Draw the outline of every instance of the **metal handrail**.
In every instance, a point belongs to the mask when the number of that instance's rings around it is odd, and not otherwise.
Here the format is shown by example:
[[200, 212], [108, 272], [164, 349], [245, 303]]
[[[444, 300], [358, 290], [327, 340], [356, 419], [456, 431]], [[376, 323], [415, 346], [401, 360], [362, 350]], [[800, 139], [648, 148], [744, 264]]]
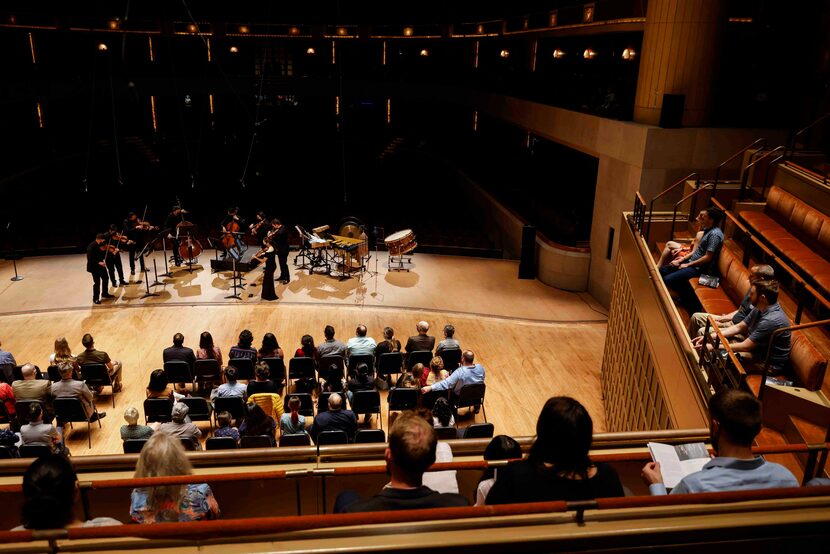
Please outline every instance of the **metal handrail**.
[[830, 325], [830, 319], [824, 320], [780, 328], [775, 330], [770, 337], [765, 358], [763, 364], [763, 372], [758, 397], [759, 401], [762, 401], [770, 366], [770, 358], [772, 354], [772, 350], [776, 337], [782, 333], [788, 331], [792, 333], [794, 331], [800, 331], [809, 328]]
[[635, 191], [635, 195], [634, 212], [633, 211], [635, 228], [642, 236], [645, 214], [645, 201], [639, 191]]
[[830, 116], [830, 112], [828, 112], [818, 118], [811, 123], [794, 134], [790, 143], [789, 154], [789, 158], [795, 153], [795, 149], [798, 137], [826, 119]]
[[693, 172], [678, 181], [654, 197], [649, 204], [649, 220], [647, 225], [645, 238], [648, 245], [650, 234], [650, 229], [653, 216], [653, 208], [655, 201], [685, 182], [694, 177], [696, 182], [696, 186], [699, 185], [701, 178], [699, 173]]
[[744, 199], [745, 190], [748, 178], [749, 170], [753, 168], [756, 164], [772, 155], [785, 149], [785, 146], [779, 146], [765, 153], [751, 162], [744, 168], [741, 183], [741, 187], [739, 193], [739, 201]]
[[762, 148], [766, 146], [766, 138], [759, 138], [750, 144], [744, 147], [721, 163], [715, 170], [715, 174], [712, 195], [714, 197], [716, 193], [720, 172], [723, 167], [751, 148], [758, 146]]
[[[678, 208], [682, 203], [701, 192], [701, 191], [711, 189], [713, 185], [711, 184], [705, 184], [698, 187], [692, 192], [679, 200], [674, 206], [670, 236], [670, 240], [673, 240], [675, 227], [676, 219]], [[690, 210], [691, 214], [694, 210]]]
[[[722, 361], [723, 365], [722, 376], [726, 377], [726, 363], [727, 358], [731, 362], [741, 375], [745, 375], [745, 371], [738, 357], [733, 351], [729, 342], [723, 335], [721, 330], [715, 322], [713, 316], [709, 314], [705, 326], [699, 359], [699, 364], [702, 369], [708, 358], [707, 345], [711, 340], [712, 346], [712, 355], [717, 356], [722, 346], [727, 355]], [[734, 381], [732, 388], [738, 388], [741, 384]], [[712, 329], [716, 333], [715, 339], [711, 337]], [[722, 379], [719, 385], [724, 385]], [[711, 369], [707, 373], [711, 375]], [[714, 361], [713, 366], [718, 363]]]
[[767, 172], [765, 176], [764, 183], [761, 194], [763, 198], [769, 185], [769, 179], [771, 172], [772, 167], [784, 160], [786, 155], [786, 151], [770, 161], [767, 167]]

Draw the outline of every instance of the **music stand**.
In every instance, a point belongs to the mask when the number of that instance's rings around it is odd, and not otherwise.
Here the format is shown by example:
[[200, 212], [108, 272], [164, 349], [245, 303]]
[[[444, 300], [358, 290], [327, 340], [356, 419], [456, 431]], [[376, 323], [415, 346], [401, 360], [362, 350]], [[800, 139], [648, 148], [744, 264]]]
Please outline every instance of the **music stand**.
[[[154, 296], [159, 296], [159, 294], [154, 292], [150, 292], [149, 274], [149, 270], [145, 265], [143, 270], [144, 274], [144, 280], [146, 288], [146, 292], [140, 297], [143, 299]], [[155, 257], [153, 260], [154, 270], [156, 274], [156, 279], [152, 286], [160, 285], [161, 284], [158, 280], [158, 276]]]
[[225, 297], [225, 299], [236, 299], [241, 300], [241, 297], [237, 290], [246, 288], [242, 282], [242, 278], [241, 274], [237, 270], [237, 263], [235, 258], [232, 258], [233, 269], [232, 286], [234, 292], [230, 295]]
[[[19, 275], [17, 269], [16, 265], [16, 261], [20, 256], [14, 253], [16, 252], [15, 243], [15, 237], [14, 233], [9, 232], [11, 245], [11, 250], [10, 254], [6, 256], [7, 260], [12, 259], [15, 276], [9, 279], [14, 282], [20, 281], [24, 279], [24, 277]], [[12, 220], [9, 220], [5, 230], [9, 231], [12, 225]]]

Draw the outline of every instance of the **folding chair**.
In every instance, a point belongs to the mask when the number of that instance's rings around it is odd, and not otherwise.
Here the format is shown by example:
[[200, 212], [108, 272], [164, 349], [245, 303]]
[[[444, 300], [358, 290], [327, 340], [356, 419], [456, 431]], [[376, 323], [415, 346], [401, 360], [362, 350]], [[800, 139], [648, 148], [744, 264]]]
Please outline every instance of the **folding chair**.
[[[74, 428], [72, 422], [86, 422], [88, 430], [88, 445], [91, 449], [91, 415], [87, 416], [82, 403], [79, 398], [55, 398], [53, 404], [56, 416], [61, 422], [70, 424], [70, 428]], [[93, 413], [97, 415], [97, 410], [93, 404]], [[97, 421], [101, 429], [100, 417]]]
[[62, 379], [59, 372], [59, 367], [56, 365], [50, 365], [47, 369], [47, 374], [49, 379], [53, 382], [57, 382]]
[[491, 423], [475, 423], [462, 430], [461, 435], [461, 439], [491, 438], [494, 436], [494, 425]]
[[19, 400], [15, 402], [15, 413], [20, 425], [22, 425], [30, 423], [29, 416], [30, 405], [34, 403], [41, 404], [44, 414], [44, 421], [46, 418], [45, 407], [42, 401], [36, 400]]
[[[14, 450], [12, 447], [4, 446], [0, 446], [0, 459], [12, 459], [18, 457], [14, 455]], [[19, 449], [18, 452], [19, 455]]]
[[140, 453], [144, 446], [147, 442], [147, 439], [128, 439], [123, 442], [123, 452], [126, 454], [135, 454]]
[[333, 394], [337, 394], [341, 396], [342, 400], [341, 408], [346, 410], [347, 406], [347, 395], [344, 390], [344, 392], [319, 392], [317, 400], [317, 414], [323, 413], [328, 411], [328, 405], [329, 397]]
[[434, 406], [435, 403], [438, 398], [444, 398], [449, 400], [449, 390], [432, 390], [421, 396], [421, 403], [422, 407], [427, 408], [431, 410]]
[[41, 445], [21, 445], [18, 450], [21, 458], [37, 458], [48, 455], [52, 454], [52, 450], [49, 446]]
[[193, 421], [205, 421], [209, 422], [212, 432], [213, 428], [213, 424], [211, 416], [211, 412], [209, 404], [207, 400], [201, 397], [188, 397], [179, 401], [188, 406], [188, 417]]
[[329, 431], [324, 431], [319, 433], [316, 441], [315, 441], [319, 451], [319, 446], [348, 444], [349, 438], [345, 431], [341, 430], [331, 430]]
[[234, 439], [230, 437], [211, 437], [206, 440], [205, 444], [206, 450], [219, 450], [238, 449], [238, 444]]
[[295, 434], [289, 434], [281, 435], [279, 441], [279, 447], [293, 447], [310, 446], [311, 444], [310, 436], [306, 433], [299, 433]]
[[399, 352], [381, 354], [378, 358], [377, 367], [377, 372], [378, 376], [391, 378], [393, 374], [397, 375], [401, 373], [403, 368], [403, 355]]
[[382, 429], [382, 423], [380, 399], [380, 395], [378, 391], [358, 391], [354, 393], [351, 405], [353, 412], [358, 416], [363, 414], [372, 415], [377, 414], [380, 427]]
[[455, 401], [454, 410], [457, 414], [458, 408], [471, 408], [476, 406], [480, 406], [484, 414], [485, 423], [487, 421], [486, 414], [486, 409], [484, 405], [484, 399], [486, 390], [486, 386], [483, 382], [479, 384], [469, 384], [463, 386], [458, 397]]
[[215, 419], [219, 413], [226, 411], [229, 413], [233, 421], [241, 420], [244, 416], [245, 412], [245, 403], [242, 397], [230, 397], [226, 398], [216, 398], [213, 402], [213, 414]]
[[375, 359], [374, 355], [368, 354], [370, 355], [355, 355], [349, 356], [348, 361], [349, 375], [356, 373], [357, 366], [361, 363], [366, 363], [370, 371], [375, 369]]
[[439, 355], [442, 359], [444, 364], [444, 369], [451, 373], [460, 366], [462, 351], [459, 349], [448, 349], [440, 352]]
[[189, 364], [184, 361], [169, 361], [164, 363], [163, 368], [169, 383], [180, 384], [190, 383], [192, 387], [195, 386], [195, 383], [192, 370]]
[[387, 397], [388, 409], [387, 423], [388, 421], [388, 427], [391, 426], [391, 413], [397, 411], [411, 410], [416, 408], [418, 404], [419, 394], [419, 390], [414, 388], [391, 388]]
[[114, 388], [114, 384], [105, 365], [101, 364], [86, 364], [81, 366], [81, 378], [91, 390], [102, 387], [110, 387], [112, 404], [115, 409], [115, 396], [116, 392]]
[[448, 426], [446, 427], [436, 427], [435, 430], [438, 440], [443, 441], [450, 440], [454, 440], [458, 438], [458, 432], [455, 426]]
[[145, 400], [143, 405], [145, 418], [145, 424], [151, 422], [158, 422], [162, 423], [171, 421], [171, 414], [173, 405], [173, 401], [167, 398], [149, 398]]
[[316, 370], [313, 358], [303, 357], [294, 357], [289, 362], [288, 374], [289, 384], [293, 384], [293, 381], [300, 379], [308, 379], [315, 380], [316, 378], [315, 370]]
[[196, 445], [193, 439], [189, 438], [181, 437], [180, 441], [185, 451], [196, 451], [200, 449]]
[[203, 385], [221, 382], [221, 368], [218, 361], [213, 359], [202, 359], [194, 361], [193, 374], [194, 382], [198, 385]]
[[314, 416], [314, 406], [311, 394], [307, 393], [298, 393], [294, 394], [286, 395], [284, 399], [284, 413], [290, 413], [288, 406], [289, 397], [297, 397], [300, 401], [300, 406], [298, 413], [303, 416], [312, 417]]
[[355, 443], [359, 444], [372, 443], [386, 443], [386, 437], [385, 432], [381, 429], [358, 429], [355, 438]]
[[430, 351], [414, 351], [408, 354], [406, 366], [409, 371], [416, 363], [422, 363], [426, 369], [428, 368], [433, 357], [433, 353]]
[[237, 380], [249, 381], [254, 379], [254, 360], [250, 358], [231, 358], [228, 362], [228, 366], [234, 366], [237, 370]]
[[318, 385], [326, 377], [329, 375], [329, 368], [333, 365], [337, 365], [339, 371], [341, 376], [345, 377], [345, 362], [342, 356], [336, 355], [331, 356], [325, 356], [320, 359], [318, 363]]
[[263, 358], [262, 361], [268, 365], [269, 369], [270, 377], [277, 385], [279, 389], [285, 388], [286, 378], [286, 368], [283, 359], [279, 358]]

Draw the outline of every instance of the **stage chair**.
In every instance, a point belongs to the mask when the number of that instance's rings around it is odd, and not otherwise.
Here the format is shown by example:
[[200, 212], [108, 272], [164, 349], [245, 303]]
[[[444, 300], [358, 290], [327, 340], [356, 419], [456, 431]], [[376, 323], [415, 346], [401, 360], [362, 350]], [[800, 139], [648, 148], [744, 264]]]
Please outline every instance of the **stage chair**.
[[195, 361], [193, 369], [193, 375], [194, 383], [205, 386], [206, 384], [221, 383], [222, 378], [221, 373], [221, 368], [217, 360], [211, 359], [199, 359]]
[[209, 422], [212, 432], [213, 426], [210, 407], [207, 400], [201, 397], [187, 397], [179, 401], [188, 406], [188, 415], [192, 421], [205, 421]]
[[195, 383], [192, 370], [189, 364], [183, 361], [171, 361], [163, 363], [163, 369], [167, 377], [169, 383], [176, 384], [182, 383], [183, 384], [190, 383], [192, 387], [195, 387]]
[[[86, 422], [88, 429], [88, 445], [91, 449], [91, 425], [90, 416], [88, 417], [79, 398], [56, 398], [53, 402], [56, 417], [63, 423], [69, 423], [70, 428], [74, 428], [72, 422]], [[101, 428], [100, 418], [97, 418], [99, 428]], [[93, 404], [93, 413], [97, 413], [97, 410]]]
[[446, 427], [436, 427], [435, 430], [438, 440], [443, 441], [449, 440], [453, 440], [458, 438], [458, 432], [455, 426], [448, 426]]
[[441, 351], [439, 355], [442, 359], [444, 364], [444, 369], [451, 373], [460, 366], [462, 351], [459, 349], [449, 349]]
[[494, 425], [491, 423], [474, 423], [462, 430], [460, 438], [465, 439], [488, 438], [492, 438], [494, 435]]
[[316, 444], [319, 452], [319, 446], [348, 444], [349, 438], [345, 431], [341, 430], [333, 430], [329, 431], [324, 431], [319, 433], [317, 437]]
[[486, 386], [483, 382], [479, 384], [469, 384], [463, 386], [458, 397], [455, 402], [454, 409], [457, 418], [457, 412], [459, 408], [472, 408], [476, 406], [481, 406], [481, 409], [484, 415], [485, 422], [487, 421], [486, 414], [486, 409], [484, 405], [484, 399], [486, 390]]
[[233, 358], [228, 361], [228, 366], [234, 366], [237, 370], [237, 380], [244, 381], [249, 381], [254, 380], [254, 360], [247, 358]]
[[335, 355], [333, 356], [326, 356], [321, 358], [318, 363], [318, 386], [323, 381], [324, 375], [328, 375], [328, 370], [331, 365], [337, 365], [342, 376], [345, 377], [345, 362], [342, 356]]
[[48, 377], [53, 383], [61, 380], [62, 379], [59, 372], [59, 369], [57, 365], [50, 365], [47, 369], [47, 373]]
[[173, 401], [167, 398], [149, 398], [145, 400], [143, 405], [145, 417], [145, 424], [152, 422], [158, 422], [163, 423], [171, 421], [171, 414], [173, 405]]
[[384, 430], [380, 429], [358, 429], [355, 438], [355, 443], [359, 444], [372, 443], [386, 443], [386, 436]]
[[39, 458], [43, 456], [49, 455], [53, 452], [49, 446], [41, 445], [21, 445], [18, 450], [21, 458]]
[[382, 430], [382, 421], [380, 399], [379, 391], [358, 391], [354, 393], [351, 405], [352, 409], [356, 416], [363, 415], [372, 415], [377, 414], [380, 427]]
[[279, 389], [284, 389], [286, 382], [286, 368], [283, 359], [279, 358], [263, 358], [262, 361], [268, 365], [271, 379], [276, 383]]
[[140, 453], [144, 446], [147, 442], [147, 439], [128, 439], [123, 442], [123, 452], [126, 454], [135, 454]]
[[427, 393], [421, 395], [421, 403], [422, 407], [427, 408], [431, 410], [434, 406], [435, 403], [438, 398], [445, 398], [449, 400], [449, 390], [440, 391], [442, 390], [432, 390]]
[[361, 363], [366, 363], [370, 371], [374, 371], [375, 365], [375, 359], [374, 355], [352, 355], [354, 356], [349, 356], [348, 361], [349, 374], [355, 374], [357, 365]]
[[102, 364], [87, 364], [81, 366], [81, 378], [91, 390], [101, 387], [110, 387], [112, 404], [115, 409], [115, 395], [114, 384], [110, 377], [106, 366]]
[[[333, 392], [321, 392], [318, 394], [317, 405], [317, 414], [319, 414], [328, 411], [328, 401], [331, 394], [336, 394]], [[336, 392], [341, 396], [342, 400], [341, 409], [347, 409], [348, 401], [347, 396], [345, 392]]]
[[296, 357], [289, 360], [288, 374], [289, 384], [293, 384], [293, 380], [304, 379], [316, 379], [315, 364], [313, 358], [303, 357]]
[[[14, 459], [13, 451], [11, 447], [5, 446], [0, 446], [0, 459]], [[19, 449], [18, 452], [19, 454]]]
[[314, 404], [310, 393], [297, 393], [295, 394], [286, 395], [283, 400], [284, 404], [284, 413], [290, 413], [288, 406], [288, 400], [292, 397], [297, 397], [300, 401], [300, 407], [298, 411], [299, 414], [308, 417], [314, 417]]
[[298, 433], [296, 434], [291, 434], [281, 435], [279, 441], [279, 447], [311, 446], [310, 436], [306, 433]]
[[391, 388], [387, 396], [388, 408], [387, 428], [391, 426], [391, 413], [397, 411], [411, 410], [416, 408], [418, 404], [419, 394], [420, 390], [413, 388]]
[[388, 377], [390, 381], [393, 374], [398, 375], [402, 372], [403, 366], [403, 355], [399, 352], [381, 354], [378, 358], [377, 367], [377, 376]]
[[197, 451], [196, 445], [195, 444], [192, 439], [181, 437], [180, 441], [185, 451]]
[[29, 406], [33, 403], [39, 403], [43, 409], [44, 421], [46, 421], [50, 416], [46, 414], [46, 411], [44, 403], [38, 400], [19, 400], [15, 402], [15, 414], [21, 426], [30, 423], [29, 416]]
[[245, 411], [245, 402], [242, 397], [229, 397], [227, 398], [216, 398], [213, 402], [214, 409], [213, 412], [214, 420], [220, 412], [227, 411], [230, 415], [233, 422], [239, 421], [244, 417]]

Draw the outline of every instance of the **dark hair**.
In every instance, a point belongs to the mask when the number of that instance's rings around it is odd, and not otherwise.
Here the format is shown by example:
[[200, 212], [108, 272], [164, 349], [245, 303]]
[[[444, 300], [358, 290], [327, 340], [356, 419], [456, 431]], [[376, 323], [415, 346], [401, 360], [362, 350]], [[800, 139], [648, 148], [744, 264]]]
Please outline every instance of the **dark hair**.
[[34, 402], [29, 405], [29, 417], [30, 421], [35, 421], [41, 417], [43, 409], [40, 402]]
[[217, 423], [220, 428], [229, 426], [231, 421], [231, 414], [227, 411], [223, 411], [217, 414], [216, 419]]
[[163, 369], [157, 369], [152, 371], [150, 376], [149, 383], [147, 389], [154, 392], [160, 392], [165, 391], [169, 383], [167, 376]]
[[288, 405], [289, 411], [291, 412], [290, 417], [291, 417], [292, 425], [296, 426], [299, 420], [299, 416], [298, 411], [301, 406], [301, 402], [297, 396], [292, 396], [289, 398]]
[[[485, 449], [483, 456], [484, 460], [505, 460], [518, 459], [522, 458], [522, 454], [521, 447], [515, 439], [505, 435], [499, 435], [494, 437]], [[495, 468], [489, 467], [483, 473], [479, 482], [488, 479], [493, 478], [495, 474]]]
[[204, 350], [209, 359], [215, 359], [214, 347], [214, 343], [212, 335], [207, 331], [203, 331], [200, 336], [199, 348]]
[[404, 411], [398, 417], [390, 429], [388, 445], [394, 464], [405, 477], [407, 484], [412, 485], [421, 484], [423, 474], [435, 461], [437, 438], [433, 427], [423, 417], [412, 411]]
[[775, 280], [759, 280], [752, 284], [756, 290], [757, 297], [764, 296], [770, 305], [774, 304], [778, 301], [779, 293], [779, 283]]
[[432, 415], [437, 418], [442, 427], [448, 427], [453, 414], [452, 409], [447, 398], [443, 397], [438, 397], [435, 402], [432, 409]]
[[369, 370], [369, 365], [364, 362], [362, 362], [357, 364], [355, 369], [358, 375], [366, 375], [370, 373]]
[[259, 349], [260, 354], [264, 354], [272, 352], [276, 352], [279, 348], [278, 341], [273, 333], [267, 333], [263, 336], [262, 343], [260, 350]]
[[713, 206], [709, 206], [706, 210], [708, 216], [712, 221], [714, 226], [718, 226], [722, 220], [724, 215], [724, 212]]
[[723, 389], [710, 398], [709, 403], [710, 417], [718, 423], [722, 432], [726, 434], [731, 441], [741, 446], [750, 447], [761, 429], [761, 405], [757, 398], [752, 394], [734, 389]]
[[335, 335], [335, 329], [330, 325], [326, 325], [324, 329], [324, 335], [328, 341], [329, 340], [332, 339]]
[[271, 435], [271, 419], [257, 403], [248, 403], [247, 410], [244, 418], [245, 426], [245, 435], [251, 436], [258, 435]]
[[343, 374], [338, 364], [331, 364], [328, 368], [326, 374], [325, 379], [328, 392], [336, 392], [338, 393], [343, 392], [343, 383], [342, 385]]
[[74, 520], [74, 505], [77, 476], [69, 460], [62, 455], [48, 454], [33, 461], [24, 474], [22, 488], [24, 499], [21, 517], [23, 525], [28, 529], [54, 529], [63, 528]]
[[301, 348], [304, 354], [308, 357], [313, 358], [316, 351], [313, 338], [311, 335], [304, 335], [301, 339]]
[[253, 335], [250, 330], [246, 329], [240, 333], [239, 337], [238, 346], [245, 348], [250, 348], [252, 343], [254, 339]]
[[105, 234], [103, 233], [97, 233], [95, 238], [97, 239], [95, 240], [105, 240]]
[[265, 363], [261, 362], [256, 365], [254, 369], [255, 377], [262, 380], [268, 380], [270, 377], [270, 367]]
[[394, 332], [393, 328], [387, 326], [387, 327], [384, 328], [383, 333], [385, 339], [389, 341], [391, 341], [392, 340], [394, 336]]
[[235, 366], [227, 366], [225, 370], [225, 375], [227, 382], [232, 383], [237, 381], [237, 377], [238, 371]]
[[82, 345], [86, 348], [88, 348], [94, 344], [94, 340], [91, 334], [88, 333], [83, 335], [82, 340]]
[[182, 346], [184, 341], [184, 336], [180, 333], [176, 333], [173, 338], [173, 344], [176, 346]]
[[364, 324], [359, 324], [356, 328], [356, 336], [363, 337], [365, 337], [367, 333], [367, 328]]
[[588, 470], [591, 464], [588, 453], [591, 445], [593, 429], [592, 419], [582, 404], [570, 397], [560, 396], [550, 398], [545, 404], [538, 418], [536, 430], [537, 436], [527, 458], [542, 468], [544, 463], [551, 464], [556, 472], [576, 473], [587, 479]]
[[454, 335], [455, 329], [453, 325], [449, 324], [448, 324], [444, 326], [444, 333], [447, 338], [452, 338]]

